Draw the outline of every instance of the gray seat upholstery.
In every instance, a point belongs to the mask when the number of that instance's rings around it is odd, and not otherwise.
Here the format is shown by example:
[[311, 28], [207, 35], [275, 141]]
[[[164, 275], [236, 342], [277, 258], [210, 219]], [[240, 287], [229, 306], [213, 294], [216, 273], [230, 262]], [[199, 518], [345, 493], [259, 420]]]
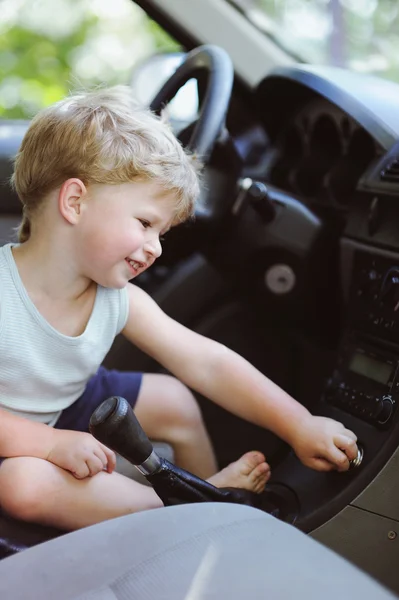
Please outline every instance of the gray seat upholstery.
[[298, 598], [309, 600], [392, 600], [394, 596], [365, 574], [331, 551], [293, 527], [253, 508], [238, 505], [206, 503], [176, 506], [140, 513], [102, 523], [50, 541], [3, 560], [0, 564], [0, 598], [15, 600], [40, 600], [47, 598], [54, 600], [225, 600], [252, 599], [290, 600]]

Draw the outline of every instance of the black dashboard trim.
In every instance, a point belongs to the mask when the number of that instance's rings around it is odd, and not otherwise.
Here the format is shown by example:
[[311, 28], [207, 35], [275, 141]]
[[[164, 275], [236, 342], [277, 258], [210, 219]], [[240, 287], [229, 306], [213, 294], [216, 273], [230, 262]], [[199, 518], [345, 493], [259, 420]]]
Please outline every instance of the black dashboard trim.
[[[323, 97], [338, 107], [360, 124], [375, 140], [385, 150], [389, 150], [397, 140], [399, 134], [385, 122], [381, 110], [379, 115], [366, 106], [365, 97], [367, 89], [371, 90], [371, 85], [379, 81], [370, 77], [369, 88], [365, 85], [363, 90], [358, 91], [358, 97], [346, 91], [331, 75], [341, 71], [320, 67], [318, 72], [312, 71], [310, 67], [299, 66], [297, 67], [283, 67], [275, 69], [259, 84], [257, 93], [258, 97], [258, 103], [264, 123], [268, 131], [275, 132], [277, 126], [287, 118], [287, 114], [298, 108], [298, 93], [302, 98], [302, 103], [316, 95]], [[276, 118], [278, 110], [273, 110], [273, 95], [277, 93], [276, 100], [281, 99], [281, 87], [286, 84], [288, 98], [284, 105], [285, 111]], [[363, 76], [364, 80], [368, 81], [367, 77]]]

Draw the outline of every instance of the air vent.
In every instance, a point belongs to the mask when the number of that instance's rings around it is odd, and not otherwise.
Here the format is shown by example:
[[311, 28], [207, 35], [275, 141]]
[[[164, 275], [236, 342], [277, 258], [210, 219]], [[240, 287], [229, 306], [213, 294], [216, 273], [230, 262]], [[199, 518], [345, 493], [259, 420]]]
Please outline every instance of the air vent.
[[395, 183], [399, 183], [399, 158], [396, 158], [391, 161], [381, 170], [380, 175], [380, 180]]

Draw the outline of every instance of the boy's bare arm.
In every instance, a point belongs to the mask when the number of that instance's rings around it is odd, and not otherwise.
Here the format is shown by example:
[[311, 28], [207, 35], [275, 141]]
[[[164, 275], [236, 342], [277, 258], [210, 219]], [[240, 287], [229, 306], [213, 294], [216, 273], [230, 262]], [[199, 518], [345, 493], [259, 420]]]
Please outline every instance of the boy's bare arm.
[[327, 470], [329, 466], [323, 458], [328, 456], [328, 461], [345, 470], [349, 465], [347, 458], [355, 458], [357, 452], [355, 435], [335, 421], [312, 416], [309, 411], [256, 369], [242, 357], [220, 344], [191, 331], [167, 316], [144, 291], [130, 284], [129, 289], [130, 305], [129, 318], [123, 333], [126, 337], [159, 362], [189, 386], [239, 416], [269, 429], [292, 446], [303, 462], [313, 467]]
[[3, 409], [0, 409], [0, 457], [6, 457], [29, 456], [46, 459], [54, 444], [54, 430], [46, 425], [34, 422], [28, 419], [17, 416]]
[[130, 314], [128, 322], [123, 332], [126, 337], [154, 358], [188, 385], [237, 415], [272, 430], [283, 439], [289, 440], [293, 419], [297, 422], [309, 416], [309, 412], [240, 356], [219, 343], [204, 337], [190, 330], [168, 317], [147, 294], [132, 284], [129, 288], [130, 298]]
[[4, 409], [0, 409], [0, 457], [6, 458], [21, 457], [33, 457], [46, 460], [70, 472], [79, 480], [92, 475], [106, 469], [110, 474], [114, 470], [116, 461], [114, 452], [102, 444], [89, 433], [65, 430], [58, 430], [41, 423], [37, 423], [10, 413]]

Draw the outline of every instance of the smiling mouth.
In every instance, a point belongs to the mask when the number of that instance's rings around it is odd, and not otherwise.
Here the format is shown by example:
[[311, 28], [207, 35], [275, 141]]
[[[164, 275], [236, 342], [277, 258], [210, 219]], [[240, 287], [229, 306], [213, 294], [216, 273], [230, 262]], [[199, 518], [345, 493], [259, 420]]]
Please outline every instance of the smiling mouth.
[[126, 261], [134, 272], [137, 273], [141, 270], [143, 270], [146, 266], [146, 264], [144, 263], [127, 258], [126, 257]]

